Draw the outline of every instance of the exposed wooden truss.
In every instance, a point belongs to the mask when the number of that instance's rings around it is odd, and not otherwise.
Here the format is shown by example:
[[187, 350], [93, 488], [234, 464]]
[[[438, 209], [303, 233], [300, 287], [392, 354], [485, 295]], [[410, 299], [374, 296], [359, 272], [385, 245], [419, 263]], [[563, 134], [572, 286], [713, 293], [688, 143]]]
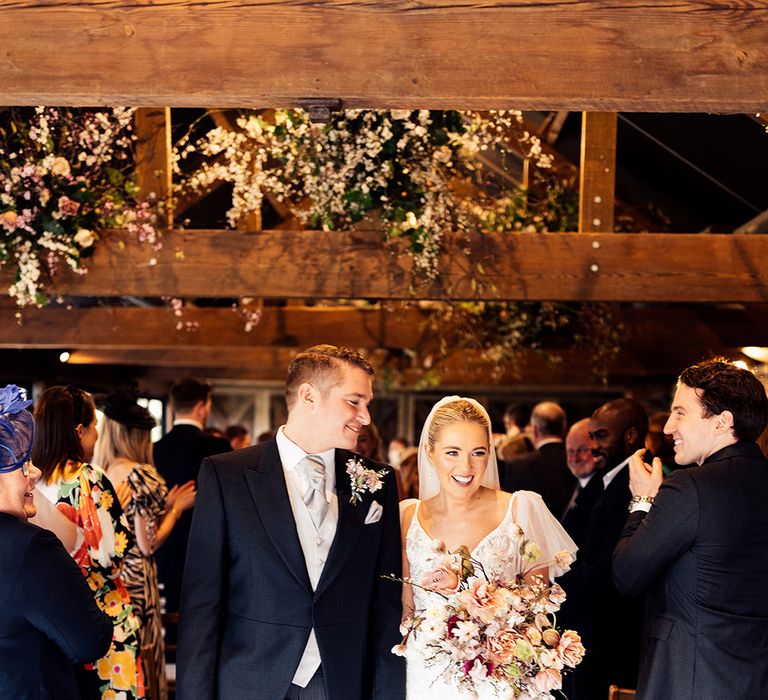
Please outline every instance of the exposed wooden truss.
[[[444, 385], [533, 385], [585, 386], [594, 380], [594, 366], [590, 359], [596, 350], [589, 339], [578, 349], [545, 348], [547, 356], [560, 361], [553, 364], [538, 352], [527, 351], [503, 363], [489, 361], [472, 348], [450, 347], [445, 356], [440, 351], [440, 333], [426, 322], [431, 312], [421, 308], [337, 307], [264, 307], [262, 319], [251, 332], [245, 332], [243, 317], [227, 308], [199, 308], [186, 310], [182, 319], [200, 324], [193, 330], [175, 329], [179, 319], [167, 308], [50, 308], [25, 311], [22, 323], [0, 339], [0, 348], [67, 349], [71, 354], [68, 364], [142, 368], [142, 372], [185, 371], [221, 378], [281, 382], [293, 353], [312, 344], [326, 342], [350, 346], [367, 352], [380, 367], [394, 371], [401, 384], [417, 384], [429, 370], [437, 373]], [[635, 306], [623, 308], [616, 316], [623, 344], [620, 356], [603, 368], [612, 382], [619, 385], [674, 377], [683, 367], [704, 357], [719, 354], [735, 357], [741, 345], [768, 345], [768, 305], [726, 306], [693, 305], [682, 307]], [[6, 305], [0, 312], [7, 327], [15, 323], [14, 310]]]
[[672, 111], [760, 111], [768, 98], [768, 7], [759, 1], [686, 0], [682, 2], [629, 0], [620, 3], [523, 0], [512, 4], [495, 0], [480, 4], [426, 0], [416, 3], [369, 0], [352, 3], [328, 0], [310, 5], [295, 2], [243, 3], [220, 0], [127, 3], [116, 0], [81, 0], [64, 4], [29, 0], [2, 0], [3, 59], [0, 63], [0, 103], [16, 105], [54, 104], [59, 105], [132, 104], [137, 105], [271, 107], [301, 104], [305, 98], [336, 98], [346, 107], [481, 108]]
[[[421, 286], [411, 276], [407, 256], [396, 257], [383, 243], [380, 231], [329, 232], [307, 231], [167, 231], [159, 253], [120, 231], [106, 231], [84, 276], [63, 272], [53, 286], [59, 294], [76, 296], [237, 297], [338, 299], [485, 299], [678, 302], [728, 301], [768, 302], [768, 270], [762, 262], [768, 257], [768, 240], [765, 236], [709, 234], [480, 234], [446, 237], [438, 282]], [[6, 284], [11, 278], [7, 270], [0, 274], [0, 283]]]

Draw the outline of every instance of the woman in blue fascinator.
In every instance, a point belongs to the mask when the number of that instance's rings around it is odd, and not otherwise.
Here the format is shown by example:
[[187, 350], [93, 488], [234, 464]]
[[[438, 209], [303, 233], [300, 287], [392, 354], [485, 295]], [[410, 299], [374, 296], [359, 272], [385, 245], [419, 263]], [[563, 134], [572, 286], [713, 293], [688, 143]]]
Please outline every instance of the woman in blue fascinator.
[[12, 698], [70, 700], [80, 697], [72, 664], [90, 663], [104, 654], [110, 645], [113, 627], [108, 615], [100, 611], [79, 570], [54, 534], [27, 522], [36, 512], [33, 494], [41, 472], [28, 460], [35, 434], [34, 421], [27, 408], [31, 403], [19, 387], [10, 385], [0, 389], [0, 571], [4, 572], [0, 579], [0, 687], [2, 696]]

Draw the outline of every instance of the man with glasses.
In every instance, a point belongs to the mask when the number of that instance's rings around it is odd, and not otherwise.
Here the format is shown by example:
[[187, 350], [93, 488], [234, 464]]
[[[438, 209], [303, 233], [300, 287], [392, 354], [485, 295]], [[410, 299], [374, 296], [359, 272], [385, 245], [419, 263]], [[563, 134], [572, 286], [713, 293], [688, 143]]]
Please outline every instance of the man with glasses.
[[586, 527], [591, 510], [602, 492], [602, 480], [594, 477], [596, 473], [596, 464], [591, 448], [589, 433], [589, 418], [576, 422], [570, 429], [566, 437], [566, 461], [569, 469], [578, 482], [574, 489], [569, 505], [562, 519], [563, 526], [581, 550], [583, 546]]

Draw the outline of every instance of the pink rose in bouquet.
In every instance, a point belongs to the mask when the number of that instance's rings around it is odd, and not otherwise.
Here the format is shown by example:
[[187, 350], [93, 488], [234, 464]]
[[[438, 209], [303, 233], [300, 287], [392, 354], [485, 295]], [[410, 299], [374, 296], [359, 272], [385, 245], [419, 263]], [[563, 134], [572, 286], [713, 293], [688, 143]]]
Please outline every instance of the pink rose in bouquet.
[[461, 581], [459, 574], [455, 568], [452, 555], [442, 558], [434, 568], [426, 572], [420, 580], [419, 585], [425, 589], [444, 595], [448, 595], [456, 593], [460, 587]]

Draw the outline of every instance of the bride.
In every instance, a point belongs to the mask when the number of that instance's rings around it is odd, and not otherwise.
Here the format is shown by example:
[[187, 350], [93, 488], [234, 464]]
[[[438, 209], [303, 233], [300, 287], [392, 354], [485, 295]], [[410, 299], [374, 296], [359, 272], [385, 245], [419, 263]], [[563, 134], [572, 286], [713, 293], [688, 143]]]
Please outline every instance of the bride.
[[[451, 553], [464, 544], [475, 560], [480, 561], [489, 577], [508, 579], [531, 568], [519, 552], [519, 547], [509, 547], [510, 538], [518, 538], [521, 528], [526, 539], [537, 544], [543, 553], [526, 577], [539, 574], [553, 578], [567, 570], [555, 565], [555, 554], [566, 550], [574, 557], [576, 546], [548, 510], [538, 494], [522, 490], [511, 494], [499, 490], [498, 468], [493, 447], [490, 418], [484, 408], [473, 399], [451, 396], [441, 400], [432, 408], [423, 429], [419, 446], [419, 499], [401, 502], [401, 520], [404, 578], [418, 582], [430, 568], [430, 560], [434, 555], [433, 542], [440, 539]], [[465, 699], [468, 695], [444, 679], [445, 666], [428, 665], [408, 648], [407, 653], [407, 699], [412, 700], [438, 696], [442, 700]], [[406, 618], [436, 602], [437, 594], [406, 584], [403, 588], [403, 607]], [[510, 549], [517, 554], [510, 557]]]

